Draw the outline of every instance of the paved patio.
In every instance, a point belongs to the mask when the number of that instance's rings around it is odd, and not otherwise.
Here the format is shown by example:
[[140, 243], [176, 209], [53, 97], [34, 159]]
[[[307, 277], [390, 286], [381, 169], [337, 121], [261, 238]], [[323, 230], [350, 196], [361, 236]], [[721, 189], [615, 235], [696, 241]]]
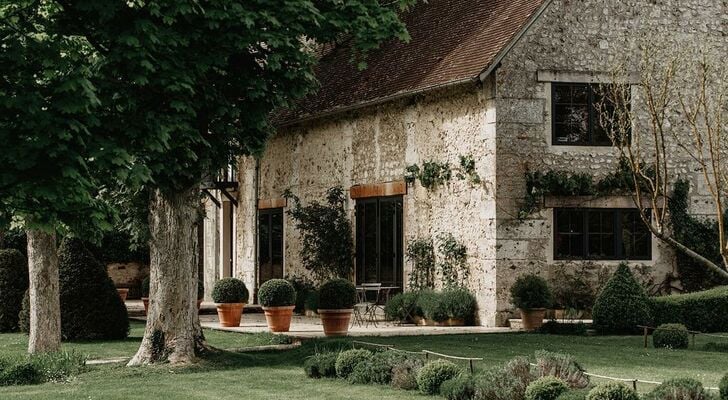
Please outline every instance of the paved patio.
[[[444, 327], [430, 326], [400, 325], [385, 321], [378, 321], [376, 327], [371, 323], [367, 326], [350, 326], [349, 336], [355, 337], [370, 336], [378, 336], [382, 337], [397, 336], [468, 334], [499, 333], [515, 332], [512, 328], [502, 327], [491, 328], [478, 326], [456, 327]], [[201, 325], [205, 328], [231, 332], [248, 333], [269, 332], [266, 321], [261, 309], [256, 306], [246, 307], [239, 327], [220, 327], [214, 303], [202, 303], [200, 318]], [[323, 329], [319, 317], [308, 317], [294, 315], [290, 331], [286, 335], [303, 339], [324, 337]], [[143, 306], [140, 300], [130, 300], [126, 302], [130, 316], [140, 320], [144, 320]]]

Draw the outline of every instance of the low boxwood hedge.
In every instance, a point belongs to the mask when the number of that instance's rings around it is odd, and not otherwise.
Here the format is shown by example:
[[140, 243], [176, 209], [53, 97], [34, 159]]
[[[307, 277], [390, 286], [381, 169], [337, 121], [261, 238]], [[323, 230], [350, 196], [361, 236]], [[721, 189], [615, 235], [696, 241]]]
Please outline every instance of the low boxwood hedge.
[[686, 327], [681, 324], [661, 324], [653, 333], [653, 344], [655, 348], [683, 349], [688, 348], [689, 342], [689, 333]]
[[317, 353], [307, 358], [304, 362], [304, 369], [308, 377], [313, 378], [336, 378], [336, 370], [335, 366], [338, 355], [338, 352], [326, 352], [324, 353]]
[[431, 395], [440, 393], [440, 387], [444, 382], [454, 378], [462, 372], [456, 364], [446, 360], [439, 359], [426, 363], [418, 372], [416, 378], [418, 387], [421, 393]]
[[569, 390], [569, 388], [565, 382], [560, 379], [553, 376], [545, 376], [534, 381], [527, 386], [525, 393], [525, 400], [556, 400], [560, 395]]
[[621, 383], [610, 382], [610, 383], [601, 384], [590, 390], [587, 396], [587, 400], [640, 400], [639, 395], [632, 389]]
[[705, 291], [656, 297], [650, 298], [653, 319], [656, 325], [668, 323], [681, 323], [691, 330], [703, 332], [728, 332], [728, 318], [724, 318], [728, 313], [728, 286], [722, 286]]
[[704, 400], [714, 398], [706, 390], [700, 381], [692, 378], [675, 378], [664, 382], [656, 387], [653, 391], [643, 396], [643, 400]]

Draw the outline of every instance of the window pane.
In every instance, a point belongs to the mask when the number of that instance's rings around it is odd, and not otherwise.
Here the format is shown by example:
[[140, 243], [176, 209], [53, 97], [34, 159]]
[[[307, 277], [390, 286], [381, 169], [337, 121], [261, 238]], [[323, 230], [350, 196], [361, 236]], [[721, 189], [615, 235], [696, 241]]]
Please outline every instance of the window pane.
[[584, 211], [577, 209], [555, 209], [556, 231], [554, 240], [555, 258], [559, 259], [570, 258], [580, 258], [584, 256], [584, 242], [583, 223]]
[[584, 143], [588, 142], [589, 112], [589, 108], [587, 104], [579, 105], [573, 105], [556, 105], [554, 109], [554, 119], [556, 132], [555, 130], [554, 134], [557, 142], [571, 144]]
[[588, 213], [588, 231], [589, 235], [588, 250], [588, 258], [605, 259], [615, 258], [615, 247], [614, 223], [615, 211], [607, 209], [605, 210], [590, 210]]
[[639, 210], [625, 210], [622, 214], [622, 229], [623, 253], [625, 258], [630, 259], [647, 259], [651, 258], [652, 238], [648, 228], [642, 221], [639, 215]]

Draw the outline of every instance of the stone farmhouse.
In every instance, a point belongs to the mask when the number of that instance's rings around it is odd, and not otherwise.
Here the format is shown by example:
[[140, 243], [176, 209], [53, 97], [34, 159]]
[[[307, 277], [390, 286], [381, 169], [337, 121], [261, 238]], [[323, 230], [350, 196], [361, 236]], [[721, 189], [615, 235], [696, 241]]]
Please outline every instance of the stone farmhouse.
[[[508, 290], [518, 275], [532, 271], [548, 277], [553, 268], [585, 260], [610, 268], [624, 260], [649, 267], [656, 280], [675, 272], [675, 252], [653, 237], [639, 221], [631, 196], [589, 198], [547, 197], [539, 210], [519, 219], [526, 190], [526, 172], [543, 170], [586, 171], [598, 177], [615, 171], [619, 160], [593, 113], [594, 85], [609, 82], [609, 72], [618, 61], [637, 62], [639, 41], [647, 37], [659, 38], [661, 44], [677, 48], [695, 43], [726, 48], [728, 31], [727, 2], [717, 0], [431, 0], [419, 3], [404, 16], [412, 41], [390, 41], [369, 56], [364, 71], [352, 64], [346, 46], [324, 48], [317, 74], [321, 89], [276, 118], [277, 132], [260, 158], [241, 157], [237, 166], [206, 202], [207, 217], [201, 230], [204, 283], [208, 288], [222, 276], [238, 276], [252, 289], [267, 279], [306, 273], [299, 263], [300, 237], [286, 211], [290, 205], [282, 196], [286, 188], [306, 202], [324, 201], [327, 188], [340, 185], [349, 193], [348, 205], [355, 237], [357, 282], [374, 281], [406, 288], [411, 265], [403, 254], [409, 241], [448, 232], [467, 247], [470, 276], [468, 285], [478, 299], [480, 325], [502, 326], [513, 313]], [[405, 181], [406, 167], [435, 161], [458, 168], [461, 156], [471, 160], [477, 180], [453, 178], [433, 189]], [[710, 214], [710, 197], [687, 158], [676, 157], [670, 165], [691, 181], [691, 206], [696, 213]], [[574, 111], [586, 117], [575, 125], [567, 120]]]

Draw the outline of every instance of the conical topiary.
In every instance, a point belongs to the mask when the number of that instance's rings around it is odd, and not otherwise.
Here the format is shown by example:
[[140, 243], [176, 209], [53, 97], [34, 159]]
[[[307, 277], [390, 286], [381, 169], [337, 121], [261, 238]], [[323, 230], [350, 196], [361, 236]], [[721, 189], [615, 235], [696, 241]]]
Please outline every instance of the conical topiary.
[[127, 310], [105, 268], [85, 246], [81, 240], [71, 238], [63, 241], [59, 249], [59, 266], [62, 334], [64, 339], [122, 339], [128, 336], [129, 324]]
[[24, 294], [28, 287], [28, 267], [26, 258], [21, 252], [15, 249], [2, 249], [0, 252], [0, 332], [9, 332], [18, 331], [19, 313], [22, 303]]
[[621, 263], [615, 273], [609, 280], [597, 297], [592, 311], [594, 328], [601, 333], [621, 334], [626, 333], [634, 333], [639, 330], [638, 325], [648, 325], [651, 321], [649, 302], [647, 295], [644, 289], [636, 280], [626, 263]]

